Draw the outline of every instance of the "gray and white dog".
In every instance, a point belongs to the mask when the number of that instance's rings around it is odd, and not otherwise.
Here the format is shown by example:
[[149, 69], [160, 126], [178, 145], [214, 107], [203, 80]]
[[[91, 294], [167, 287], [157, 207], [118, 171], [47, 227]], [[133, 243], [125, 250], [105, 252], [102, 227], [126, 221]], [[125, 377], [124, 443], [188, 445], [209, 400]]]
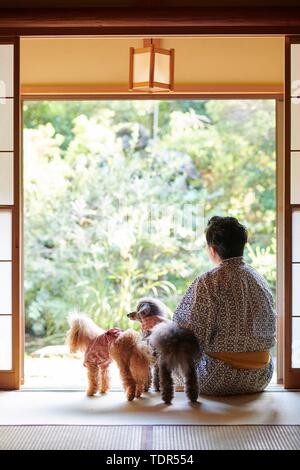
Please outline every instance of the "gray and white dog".
[[141, 322], [143, 318], [153, 316], [158, 316], [165, 319], [166, 321], [159, 323], [150, 331], [144, 333], [143, 336], [152, 347], [157, 358], [157, 363], [154, 370], [154, 386], [156, 391], [161, 390], [162, 398], [165, 403], [171, 403], [174, 396], [174, 385], [172, 375], [172, 371], [181, 372], [185, 379], [185, 392], [190, 401], [194, 402], [198, 399], [199, 391], [196, 370], [196, 362], [200, 357], [200, 347], [197, 339], [191, 330], [178, 326], [175, 322], [167, 320], [168, 309], [162, 302], [157, 299], [149, 298], [142, 298], [138, 303], [136, 311], [129, 313], [128, 317], [133, 320], [137, 320]]

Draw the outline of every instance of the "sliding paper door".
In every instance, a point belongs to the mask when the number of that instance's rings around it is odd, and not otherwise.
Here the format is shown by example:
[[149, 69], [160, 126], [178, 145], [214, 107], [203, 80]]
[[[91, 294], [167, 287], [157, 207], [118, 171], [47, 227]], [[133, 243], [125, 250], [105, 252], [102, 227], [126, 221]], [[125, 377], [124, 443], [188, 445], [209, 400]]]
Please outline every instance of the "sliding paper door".
[[284, 383], [287, 388], [293, 388], [300, 387], [300, 37], [286, 38], [286, 70], [285, 77], [286, 81], [285, 92], [286, 103], [285, 108], [285, 137], [286, 141], [285, 156], [285, 293], [285, 372]]
[[0, 389], [17, 389], [20, 385], [22, 365], [22, 337], [20, 295], [20, 252], [19, 248], [20, 232], [20, 166], [19, 162], [20, 150], [20, 136], [19, 109], [20, 105], [19, 94], [19, 39], [0, 39]]

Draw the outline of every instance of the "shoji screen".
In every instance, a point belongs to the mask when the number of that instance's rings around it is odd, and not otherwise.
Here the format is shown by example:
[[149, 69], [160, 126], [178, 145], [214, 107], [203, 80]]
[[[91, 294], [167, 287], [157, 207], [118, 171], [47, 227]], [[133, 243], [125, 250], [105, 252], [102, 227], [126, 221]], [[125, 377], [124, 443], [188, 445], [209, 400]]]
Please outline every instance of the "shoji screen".
[[286, 175], [285, 182], [285, 250], [285, 312], [286, 316], [285, 323], [285, 384], [288, 388], [300, 386], [300, 37], [292, 37], [286, 39], [286, 72], [285, 77], [286, 81], [285, 92], [286, 104], [285, 109], [286, 133], [285, 131], [286, 143], [285, 168]]
[[19, 111], [19, 39], [5, 40], [0, 38], [0, 389], [14, 389], [20, 386], [21, 356], [20, 289], [19, 217], [19, 174], [19, 144], [20, 140]]

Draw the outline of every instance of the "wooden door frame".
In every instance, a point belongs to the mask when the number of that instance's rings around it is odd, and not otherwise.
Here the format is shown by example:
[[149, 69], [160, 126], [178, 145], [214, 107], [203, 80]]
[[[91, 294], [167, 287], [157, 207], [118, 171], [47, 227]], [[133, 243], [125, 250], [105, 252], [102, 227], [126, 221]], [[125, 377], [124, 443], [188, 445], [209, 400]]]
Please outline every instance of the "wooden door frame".
[[[203, 7], [183, 8], [134, 8], [121, 8], [43, 9], [28, 9], [24, 10], [6, 9], [1, 11], [0, 22], [0, 36], [9, 38], [16, 37], [18, 41], [21, 36], [86, 36], [118, 37], [131, 36], [142, 37], [149, 36], [154, 37], [173, 36], [199, 36], [208, 35], [237, 36], [244, 35], [256, 37], [256, 35], [267, 36], [278, 35], [283, 36], [300, 34], [300, 7], [251, 7], [243, 8]], [[21, 260], [19, 249], [20, 219], [14, 224], [14, 256]], [[21, 342], [21, 319], [19, 310], [16, 331], [17, 340]], [[15, 289], [14, 296], [20, 297], [20, 285], [21, 267], [15, 275], [19, 282]], [[20, 372], [20, 348], [14, 351], [14, 361], [19, 357], [19, 365], [14, 362], [15, 370]], [[289, 271], [284, 273], [286, 288], [291, 279]], [[286, 223], [285, 230], [285, 238], [290, 236], [290, 226]], [[15, 207], [20, 211], [19, 193], [15, 202]], [[20, 380], [11, 384], [11, 388], [19, 388]], [[290, 338], [290, 333], [287, 329], [284, 334], [287, 342]], [[286, 294], [285, 309], [291, 308]], [[285, 249], [289, 250], [286, 238], [284, 242]], [[19, 155], [17, 172], [21, 171], [20, 166]], [[17, 137], [18, 143], [21, 138], [20, 131]], [[286, 202], [285, 198], [285, 218], [287, 214]], [[285, 356], [285, 367], [289, 364]], [[15, 115], [19, 116], [19, 106]], [[193, 93], [188, 96], [192, 99]], [[208, 98], [208, 94], [202, 96]], [[19, 63], [15, 65], [19, 68]]]
[[284, 350], [285, 342], [284, 338], [285, 318], [285, 306], [284, 269], [284, 247], [285, 241], [284, 232], [285, 228], [284, 223], [284, 199], [285, 173], [284, 158], [285, 154], [284, 143], [284, 98], [276, 100], [276, 301], [277, 323], [277, 332], [276, 336], [277, 342], [277, 383], [284, 385]]
[[133, 93], [129, 92], [120, 94], [98, 94], [67, 93], [67, 86], [62, 94], [50, 93], [43, 93], [39, 92], [35, 93], [33, 88], [27, 93], [22, 94], [22, 102], [33, 100], [116, 100], [175, 100], [179, 99], [184, 100], [188, 99], [195, 100], [225, 100], [254, 99], [275, 100], [276, 106], [276, 194], [276, 244], [277, 248], [276, 275], [276, 303], [278, 307], [277, 342], [277, 382], [283, 384], [283, 359], [284, 353], [283, 346], [284, 342], [283, 333], [283, 287], [282, 283], [283, 275], [283, 255], [280, 250], [283, 246], [284, 221], [283, 216], [283, 205], [282, 207], [284, 181], [283, 150], [282, 146], [283, 138], [283, 128], [282, 115], [280, 118], [279, 107], [283, 102], [283, 94], [277, 93], [273, 94], [265, 93], [247, 94], [243, 93], [217, 94], [195, 93], [191, 94], [177, 93], [159, 93], [150, 95], [143, 93]]

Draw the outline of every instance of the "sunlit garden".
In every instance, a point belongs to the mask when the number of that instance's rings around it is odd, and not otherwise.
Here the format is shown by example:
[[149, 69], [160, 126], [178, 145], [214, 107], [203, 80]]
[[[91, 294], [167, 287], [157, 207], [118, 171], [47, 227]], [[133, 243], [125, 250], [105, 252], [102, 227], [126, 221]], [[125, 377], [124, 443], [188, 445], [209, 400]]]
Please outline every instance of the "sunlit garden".
[[147, 295], [160, 297], [173, 310], [190, 282], [210, 267], [204, 243], [203, 230], [208, 219], [213, 215], [233, 215], [249, 228], [249, 240], [245, 257], [267, 279], [275, 293], [276, 272], [275, 193], [276, 148], [275, 135], [275, 100], [214, 100], [202, 101], [180, 100], [126, 100], [104, 101], [27, 101], [24, 105], [24, 195], [26, 348], [28, 361], [40, 356], [37, 351], [50, 345], [62, 358], [68, 314], [75, 310], [85, 312], [103, 328], [115, 326], [125, 328], [130, 325], [126, 315], [141, 297]]

